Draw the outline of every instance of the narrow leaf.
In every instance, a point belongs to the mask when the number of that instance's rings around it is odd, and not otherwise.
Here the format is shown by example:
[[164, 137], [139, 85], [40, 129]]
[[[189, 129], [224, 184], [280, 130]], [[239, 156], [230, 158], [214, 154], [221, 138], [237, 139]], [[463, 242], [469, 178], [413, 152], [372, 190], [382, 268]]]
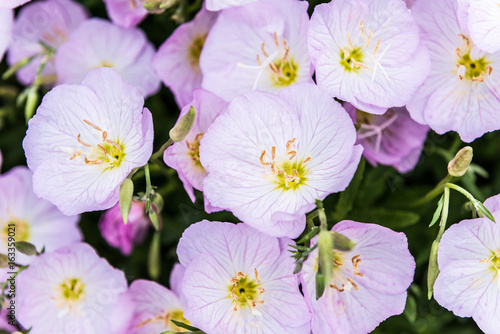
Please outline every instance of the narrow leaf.
[[161, 270], [160, 249], [161, 248], [160, 239], [161, 235], [160, 232], [156, 232], [153, 236], [149, 251], [148, 262], [148, 271], [149, 275], [153, 280], [157, 280], [159, 278]]
[[192, 331], [199, 331], [201, 330], [197, 328], [186, 324], [182, 322], [181, 322], [171, 319], [170, 321], [174, 323], [177, 327], [183, 328]]
[[478, 200], [474, 199], [473, 198], [472, 202], [476, 210], [484, 216], [493, 222], [496, 223], [494, 216], [491, 213], [483, 204], [483, 203]]
[[430, 227], [432, 227], [438, 220], [441, 214], [443, 206], [444, 200], [444, 194], [443, 194], [438, 202], [436, 211], [435, 211], [431, 222], [429, 226]]

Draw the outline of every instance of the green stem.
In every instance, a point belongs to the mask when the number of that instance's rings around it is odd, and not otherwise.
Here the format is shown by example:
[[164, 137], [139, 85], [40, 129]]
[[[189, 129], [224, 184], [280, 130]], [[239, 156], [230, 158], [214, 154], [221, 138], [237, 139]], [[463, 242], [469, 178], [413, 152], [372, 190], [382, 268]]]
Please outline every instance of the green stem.
[[164, 152], [169, 146], [173, 144], [173, 142], [169, 137], [169, 140], [161, 146], [161, 148], [151, 156], [150, 161], [152, 161], [156, 160], [162, 156]]
[[429, 192], [423, 197], [409, 204], [408, 207], [411, 208], [419, 206], [424, 204], [430, 201], [441, 194], [446, 184], [452, 180], [453, 178], [452, 176], [448, 174], [444, 179], [440, 181], [436, 187]]
[[320, 227], [321, 231], [326, 231], [327, 229], [327, 220], [323, 205], [322, 201], [321, 201], [318, 199], [316, 199], [316, 203], [318, 215], [320, 222]]
[[308, 215], [306, 219], [307, 227], [311, 229], [312, 229], [315, 227], [314, 220], [313, 222], [314, 218], [315, 218], [319, 216], [319, 214], [318, 210], [315, 210]]
[[455, 184], [451, 183], [448, 183], [445, 185], [447, 189], [448, 188], [453, 189], [461, 193], [465, 196], [471, 201], [474, 201], [475, 199], [473, 195], [463, 188]]

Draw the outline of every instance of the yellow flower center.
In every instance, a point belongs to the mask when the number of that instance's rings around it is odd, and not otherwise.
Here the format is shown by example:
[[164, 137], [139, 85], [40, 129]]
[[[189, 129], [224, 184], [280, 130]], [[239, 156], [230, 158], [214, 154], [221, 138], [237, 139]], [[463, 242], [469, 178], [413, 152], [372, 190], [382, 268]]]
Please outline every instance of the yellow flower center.
[[240, 309], [248, 307], [252, 310], [259, 305], [264, 303], [264, 300], [262, 300], [262, 296], [265, 291], [261, 286], [260, 281], [260, 277], [257, 270], [258, 269], [254, 269], [255, 279], [251, 279], [248, 275], [243, 274], [242, 272], [238, 272], [235, 277], [231, 279], [228, 285], [228, 298], [232, 299], [233, 305], [233, 310], [236, 311]]
[[60, 293], [62, 299], [68, 302], [75, 302], [81, 300], [84, 296], [84, 285], [80, 279], [76, 278], [70, 278], [72, 279], [67, 279], [59, 285]]
[[205, 133], [198, 133], [194, 139], [194, 141], [190, 143], [187, 139], [186, 144], [189, 150], [188, 154], [193, 162], [194, 166], [204, 169], [202, 165], [201, 165], [199, 153], [200, 142], [204, 134]]
[[[350, 291], [354, 288], [354, 291], [360, 290], [358, 286], [355, 282], [356, 277], [362, 278], [364, 275], [360, 271], [359, 265], [362, 260], [361, 259], [359, 254], [352, 257], [350, 261], [346, 264], [344, 260], [345, 255], [341, 252], [335, 251], [334, 254], [332, 277], [330, 281], [329, 287], [339, 292]], [[319, 270], [318, 269], [318, 257], [316, 258], [315, 271]]]
[[85, 152], [81, 150], [72, 151], [71, 154], [70, 160], [72, 160], [83, 155], [83, 161], [88, 165], [98, 165], [104, 170], [119, 167], [123, 161], [126, 154], [124, 152], [124, 145], [118, 140], [114, 141], [108, 138], [107, 131], [103, 131], [101, 128], [87, 120], [84, 120], [85, 123], [99, 132], [102, 139], [101, 143], [97, 144], [93, 146], [81, 139], [81, 135], [78, 133], [77, 140], [78, 142], [89, 150]]
[[276, 158], [276, 147], [272, 145], [270, 162], [267, 162], [266, 157], [266, 150], [262, 151], [260, 158], [261, 165], [270, 170], [273, 177], [273, 181], [277, 186], [278, 189], [287, 190], [289, 189], [296, 190], [302, 185], [306, 184], [308, 171], [307, 165], [310, 161], [312, 157], [299, 158], [294, 148], [295, 137], [291, 140], [287, 141], [286, 145], [285, 158]]
[[18, 219], [9, 215], [8, 221], [4, 221], [0, 219], [1, 223], [3, 227], [1, 235], [1, 239], [3, 240], [4, 244], [7, 244], [9, 237], [13, 237], [16, 241], [29, 241], [30, 237], [30, 232], [31, 228], [29, 223], [27, 221]]
[[460, 80], [466, 80], [472, 82], [483, 82], [486, 76], [490, 75], [493, 69], [489, 64], [491, 63], [485, 59], [487, 57], [483, 57], [476, 59], [472, 59], [470, 54], [471, 48], [471, 44], [469, 38], [462, 34], [458, 34], [464, 41], [465, 45], [461, 47], [456, 49], [456, 53], [458, 57], [457, 64], [457, 74]]
[[479, 262], [487, 263], [491, 266], [488, 267], [494, 272], [498, 274], [500, 273], [500, 249], [499, 249], [495, 252], [492, 251], [492, 255], [488, 258], [483, 259]]
[[144, 320], [134, 327], [139, 328], [148, 324], [158, 322], [162, 322], [164, 325], [164, 329], [179, 332], [183, 331], [184, 329], [175, 325], [171, 320], [173, 320], [184, 323], [190, 325], [189, 321], [183, 317], [183, 311], [179, 309], [174, 309], [165, 313], [157, 315], [151, 318]]
[[195, 37], [194, 39], [193, 39], [191, 44], [188, 49], [188, 55], [191, 67], [195, 72], [199, 72], [200, 71], [199, 64], [199, 60], [207, 35], [208, 34], [206, 34]]

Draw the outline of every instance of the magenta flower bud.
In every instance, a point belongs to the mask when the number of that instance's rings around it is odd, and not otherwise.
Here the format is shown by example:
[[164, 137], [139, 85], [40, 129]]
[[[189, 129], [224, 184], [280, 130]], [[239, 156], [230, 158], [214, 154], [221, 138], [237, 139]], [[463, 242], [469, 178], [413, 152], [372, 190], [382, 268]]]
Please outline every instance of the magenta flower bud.
[[102, 236], [110, 246], [120, 249], [123, 254], [127, 256], [131, 254], [133, 249], [134, 245], [143, 241], [149, 225], [149, 220], [144, 213], [144, 203], [142, 202], [133, 201], [128, 218], [128, 222], [125, 226], [120, 209], [118, 204], [105, 212], [101, 217], [99, 224]]

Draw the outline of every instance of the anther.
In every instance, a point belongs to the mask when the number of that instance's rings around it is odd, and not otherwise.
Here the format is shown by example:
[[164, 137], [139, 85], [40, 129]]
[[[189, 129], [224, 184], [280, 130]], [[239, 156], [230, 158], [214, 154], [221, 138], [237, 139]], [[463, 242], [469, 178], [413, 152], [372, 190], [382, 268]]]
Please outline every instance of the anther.
[[265, 291], [265, 289], [261, 287], [258, 288], [259, 294], [263, 294]]
[[103, 151], [105, 155], [108, 155], [108, 153], [106, 149], [102, 145], [98, 144], [96, 145]]
[[95, 129], [102, 132], [102, 129], [96, 125], [89, 121], [84, 119], [83, 121], [87, 124], [94, 128]]
[[82, 152], [80, 151], [78, 151], [74, 153], [70, 158], [70, 160], [72, 160], [81, 155]]
[[84, 142], [80, 139], [81, 135], [79, 134], [78, 133], [77, 138], [78, 142], [84, 146], [88, 147], [92, 147], [92, 146]]
[[103, 142], [105, 142], [107, 138], [107, 131], [103, 131], [102, 134], [102, 138]]
[[262, 62], [259, 55], [257, 53], [257, 57], [256, 55], [258, 65], [261, 66], [262, 64]]
[[336, 260], [333, 260], [333, 264], [335, 264], [337, 266], [341, 266], [344, 265], [340, 262]]
[[355, 290], [358, 290], [358, 287], [351, 279], [347, 278], [345, 279], [353, 286]]
[[265, 57], [269, 57], [269, 56], [266, 51], [265, 48], [265, 42], [263, 42], [261, 46], [261, 49]]
[[275, 43], [278, 48], [280, 47], [279, 42], [278, 36], [276, 32], [274, 32], [274, 39]]
[[370, 44], [373, 33], [370, 29], [369, 32], [368, 38], [366, 42], [366, 47], [368, 48]]
[[491, 75], [493, 68], [491, 66], [487, 66], [486, 68], [488, 72], [489, 75]]
[[354, 49], [354, 46], [351, 40], [349, 33], [347, 33], [348, 42], [351, 48]]
[[363, 22], [364, 21], [360, 20], [360, 28], [363, 39], [366, 40], [366, 36], [364, 30]]
[[266, 162], [265, 163], [264, 158], [266, 151], [264, 151], [266, 150], [262, 151], [261, 155], [259, 160], [260, 160], [261, 165], [264, 165], [265, 166], [270, 164]]
[[330, 284], [330, 287], [338, 291], [339, 292], [343, 292], [344, 290], [344, 288], [338, 288], [336, 285]]
[[274, 73], [279, 74], [280, 72], [280, 71], [276, 64], [274, 63], [270, 63], [269, 66]]
[[107, 139], [106, 140], [105, 142], [109, 143], [116, 147], [117, 149], [121, 150], [121, 147], [115, 142], [111, 140]]
[[311, 156], [307, 156], [309, 157], [306, 157], [303, 161], [304, 164], [306, 164], [311, 160]]
[[260, 283], [261, 279], [261, 278], [256, 268], [254, 270], [255, 277], [258, 283]]
[[272, 148], [272, 161], [274, 162], [276, 154], [276, 148], [274, 145]]
[[381, 39], [379, 37], [379, 39], [376, 44], [374, 49], [373, 54], [374, 55], [377, 53], [380, 46]]
[[292, 151], [294, 150], [290, 151], [287, 153], [289, 161], [290, 160], [292, 160], [296, 155], [297, 154], [296, 151]]

